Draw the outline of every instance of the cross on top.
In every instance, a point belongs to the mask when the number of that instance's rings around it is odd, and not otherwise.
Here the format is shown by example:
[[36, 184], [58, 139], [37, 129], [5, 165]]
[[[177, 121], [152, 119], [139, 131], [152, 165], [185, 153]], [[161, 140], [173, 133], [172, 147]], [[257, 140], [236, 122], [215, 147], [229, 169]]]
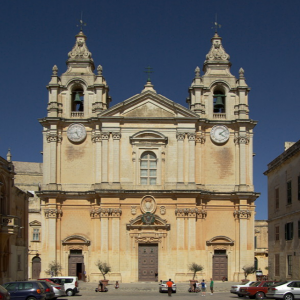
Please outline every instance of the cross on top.
[[143, 71], [148, 74], [147, 82], [151, 82], [150, 75], [152, 72], [153, 74], [152, 68], [149, 66], [145, 68], [146, 70], [147, 71]]
[[213, 29], [214, 27], [215, 30], [216, 35], [218, 32], [218, 28], [221, 28], [221, 23], [220, 25], [217, 21], [217, 13], [215, 17], [215, 22], [213, 24], [215, 25], [211, 28]]
[[80, 31], [82, 31], [84, 25], [85, 27], [86, 25], [87, 24], [83, 22], [82, 17], [83, 13], [81, 11], [81, 19], [79, 20], [80, 24], [76, 26], [79, 27], [80, 27]]

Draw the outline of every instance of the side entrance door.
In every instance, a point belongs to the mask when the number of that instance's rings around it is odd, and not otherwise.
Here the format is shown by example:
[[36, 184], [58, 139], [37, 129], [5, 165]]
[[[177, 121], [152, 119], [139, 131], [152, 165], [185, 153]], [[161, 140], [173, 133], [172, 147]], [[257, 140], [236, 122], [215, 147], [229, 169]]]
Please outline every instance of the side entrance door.
[[141, 281], [156, 281], [158, 277], [158, 244], [139, 244], [138, 253], [138, 280]]
[[36, 279], [40, 278], [41, 266], [41, 261], [40, 257], [37, 257], [37, 256], [32, 259], [32, 279]]
[[228, 279], [228, 260], [227, 255], [220, 254], [218, 255], [214, 255], [213, 258], [213, 279], [216, 280], [221, 280], [224, 278]]

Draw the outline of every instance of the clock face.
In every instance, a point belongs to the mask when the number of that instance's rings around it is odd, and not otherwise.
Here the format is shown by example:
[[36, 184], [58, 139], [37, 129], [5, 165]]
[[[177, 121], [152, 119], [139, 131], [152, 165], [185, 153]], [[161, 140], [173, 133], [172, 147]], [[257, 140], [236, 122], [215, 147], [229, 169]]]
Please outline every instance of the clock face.
[[210, 133], [211, 139], [216, 143], [225, 143], [229, 138], [230, 133], [227, 127], [228, 126], [222, 125], [214, 125]]
[[71, 140], [73, 142], [80, 142], [84, 140], [86, 136], [86, 131], [85, 127], [81, 124], [77, 124], [75, 123], [69, 126], [67, 130], [67, 135], [70, 141]]

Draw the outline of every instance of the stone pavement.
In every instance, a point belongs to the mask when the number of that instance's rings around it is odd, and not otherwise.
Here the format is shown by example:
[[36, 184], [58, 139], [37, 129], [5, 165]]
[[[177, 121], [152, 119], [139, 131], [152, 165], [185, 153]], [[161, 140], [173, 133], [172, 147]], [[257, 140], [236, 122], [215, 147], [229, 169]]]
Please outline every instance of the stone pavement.
[[[123, 292], [158, 292], [159, 286], [158, 282], [139, 282], [137, 283], [120, 283], [120, 290]], [[219, 281], [215, 281], [214, 286], [214, 290], [217, 294], [217, 292], [229, 292], [232, 285], [237, 284], [241, 284], [241, 282], [232, 282], [224, 281], [226, 282]], [[80, 280], [79, 285], [80, 291], [87, 291], [94, 290], [98, 284], [93, 282], [81, 282]], [[187, 292], [189, 285], [189, 281], [184, 283], [176, 283], [177, 287], [177, 292], [181, 293], [182, 292]], [[117, 292], [119, 291], [114, 289], [114, 282], [109, 282], [108, 288], [110, 292], [114, 291]], [[207, 291], [209, 290], [209, 280], [206, 285], [208, 286]]]
[[[97, 283], [85, 282], [79, 282], [80, 292], [76, 296], [59, 298], [58, 300], [87, 300], [85, 299], [91, 300], [95, 299], [118, 300], [120, 299], [125, 300], [153, 300], [154, 296], [156, 300], [166, 300], [168, 297], [167, 293], [159, 293], [158, 290], [159, 286], [157, 282], [149, 282], [127, 283], [120, 283], [120, 288], [116, 290], [114, 286], [115, 281], [108, 285], [108, 292], [104, 293], [94, 291], [97, 286]], [[221, 282], [217, 281], [215, 284], [215, 292], [212, 296], [208, 291], [204, 299], [223, 300], [239, 300], [238, 296], [230, 293], [230, 286], [236, 284], [240, 284], [235, 282]], [[189, 283], [185, 283], [177, 283], [177, 293], [172, 293], [172, 299], [176, 298], [182, 300], [190, 300], [194, 297], [201, 297], [201, 293], [188, 293]]]

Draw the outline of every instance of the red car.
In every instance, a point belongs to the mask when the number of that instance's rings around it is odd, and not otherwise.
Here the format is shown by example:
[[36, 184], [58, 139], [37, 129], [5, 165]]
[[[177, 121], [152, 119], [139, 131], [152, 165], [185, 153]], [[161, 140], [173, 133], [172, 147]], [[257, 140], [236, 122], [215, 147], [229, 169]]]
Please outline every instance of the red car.
[[264, 299], [267, 292], [268, 292], [268, 288], [278, 282], [276, 281], [258, 281], [253, 283], [248, 287], [241, 287], [240, 290], [239, 294], [242, 296], [249, 296], [249, 298], [254, 299], [254, 298], [259, 299]]

